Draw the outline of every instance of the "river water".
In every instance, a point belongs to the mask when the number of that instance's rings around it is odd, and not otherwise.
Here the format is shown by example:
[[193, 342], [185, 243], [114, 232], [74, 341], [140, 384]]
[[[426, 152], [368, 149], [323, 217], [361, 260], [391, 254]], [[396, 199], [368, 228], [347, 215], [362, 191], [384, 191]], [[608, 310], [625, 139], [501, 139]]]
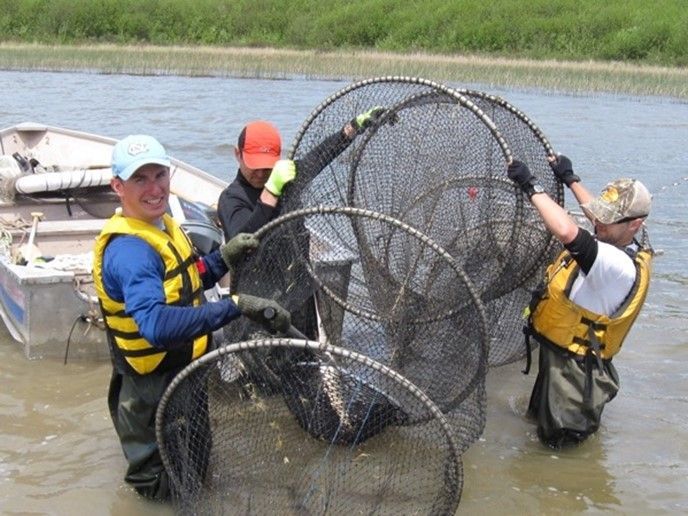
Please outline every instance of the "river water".
[[[453, 84], [449, 86], [483, 89], [503, 97], [527, 114], [545, 133], [556, 150], [571, 156], [576, 171], [595, 192], [614, 176], [640, 177], [654, 194], [653, 211], [648, 221], [652, 244], [663, 253], [657, 257], [647, 303], [615, 362], [623, 385], [618, 397], [606, 407], [600, 432], [576, 449], [555, 453], [538, 444], [533, 425], [523, 417], [534, 375], [523, 376], [521, 363], [495, 369], [488, 376], [488, 418], [484, 435], [464, 455], [465, 482], [459, 514], [551, 514], [590, 513], [659, 514], [688, 512], [688, 308], [688, 220], [685, 215], [688, 198], [688, 104], [664, 98], [553, 94], [548, 92], [498, 89], [466, 84]], [[280, 129], [288, 147], [306, 116], [323, 100], [347, 84], [342, 82], [299, 80], [268, 80], [127, 76], [67, 73], [0, 72], [0, 127], [30, 120], [119, 138], [135, 132], [156, 135], [173, 155], [228, 181], [236, 171], [230, 147], [245, 122], [259, 117], [273, 121]], [[73, 360], [65, 366], [58, 360], [27, 361], [14, 341], [0, 329], [0, 513], [5, 514], [171, 514], [170, 508], [145, 502], [121, 481], [126, 466], [107, 411], [106, 396], [110, 365]]]

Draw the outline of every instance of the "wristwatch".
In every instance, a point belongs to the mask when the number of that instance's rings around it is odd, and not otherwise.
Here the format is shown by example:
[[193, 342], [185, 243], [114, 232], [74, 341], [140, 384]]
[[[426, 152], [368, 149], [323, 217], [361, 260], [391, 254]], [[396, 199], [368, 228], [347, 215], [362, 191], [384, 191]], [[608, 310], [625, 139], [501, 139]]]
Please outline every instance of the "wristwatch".
[[526, 188], [525, 192], [530, 200], [531, 199], [533, 195], [540, 193], [544, 193], [545, 191], [543, 187], [538, 183], [531, 183], [527, 189]]

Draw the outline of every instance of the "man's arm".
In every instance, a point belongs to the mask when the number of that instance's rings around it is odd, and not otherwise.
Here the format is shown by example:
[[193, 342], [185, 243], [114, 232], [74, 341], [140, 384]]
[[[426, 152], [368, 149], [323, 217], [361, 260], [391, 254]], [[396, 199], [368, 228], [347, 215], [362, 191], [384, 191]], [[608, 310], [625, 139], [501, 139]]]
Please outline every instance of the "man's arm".
[[104, 261], [104, 287], [111, 297], [124, 301], [126, 312], [133, 317], [142, 336], [155, 347], [164, 348], [172, 348], [181, 343], [218, 329], [240, 315], [238, 308], [231, 300], [227, 299], [194, 307], [167, 306], [163, 286], [164, 268], [161, 257], [144, 240], [131, 236], [122, 236], [113, 240], [105, 250]]
[[567, 157], [563, 155], [548, 158], [548, 160], [555, 176], [561, 182], [569, 188], [574, 195], [579, 205], [590, 202], [594, 197], [582, 183], [580, 177], [574, 173], [571, 160]]
[[261, 197], [253, 203], [247, 193], [238, 185], [233, 184], [223, 191], [218, 202], [218, 216], [222, 224], [225, 240], [228, 241], [239, 233], [254, 233], [273, 218], [276, 211], [276, 202], [269, 204], [262, 201], [262, 196], [265, 190], [261, 193]]
[[547, 228], [563, 245], [573, 241], [578, 232], [578, 227], [566, 211], [558, 204], [544, 191], [536, 192], [535, 185], [539, 186], [537, 180], [532, 174], [526, 164], [516, 160], [508, 165], [508, 176], [513, 181], [521, 188], [538, 211]]
[[223, 260], [220, 249], [218, 249], [202, 257], [197, 261], [197, 265], [203, 284], [203, 288], [206, 290], [212, 288], [222, 277], [226, 275], [229, 270], [227, 265]]
[[535, 206], [549, 231], [564, 245], [573, 241], [578, 234], [579, 228], [569, 214], [545, 192], [533, 194], [530, 199], [531, 203]]
[[579, 205], [587, 203], [593, 200], [594, 197], [584, 185], [580, 182], [573, 183], [570, 187], [571, 192], [573, 193]]
[[[515, 161], [508, 166], [508, 175], [529, 197], [530, 201], [538, 211], [547, 229], [568, 249], [583, 271], [587, 273], [593, 265], [597, 255], [597, 243], [590, 233], [578, 227], [566, 210], [557, 203], [545, 192], [533, 193], [533, 186], [537, 181], [523, 162]], [[583, 198], [588, 191], [580, 185], [580, 179], [576, 178], [574, 186], [579, 185], [581, 194]]]
[[333, 161], [345, 150], [350, 146], [357, 133], [348, 122], [343, 129], [334, 133], [327, 137], [312, 149], [302, 158], [296, 161], [300, 184], [307, 184], [325, 168], [329, 164]]
[[[377, 120], [385, 114], [387, 109], [377, 106], [358, 115], [344, 125], [342, 129], [328, 136], [312, 149], [302, 158], [296, 161], [286, 160], [278, 160], [260, 196], [260, 202], [271, 207], [276, 207], [282, 194], [283, 189], [287, 184], [292, 184], [298, 173], [299, 180], [293, 188], [303, 188], [307, 185], [329, 164], [347, 149], [356, 136], [366, 131]], [[397, 121], [396, 115], [391, 117], [385, 122], [393, 125]]]
[[[275, 165], [282, 167], [288, 166], [293, 167], [293, 172], [288, 173], [288, 181], [271, 190], [270, 179], [260, 194], [259, 202], [268, 208], [276, 208], [282, 194], [282, 190], [288, 183], [292, 183], [298, 172], [299, 180], [296, 186], [305, 186], [330, 163], [349, 146], [356, 133], [349, 122], [344, 129], [333, 134], [326, 138], [310, 151], [302, 159], [292, 162], [288, 160], [282, 160]], [[273, 174], [280, 173], [273, 168]]]

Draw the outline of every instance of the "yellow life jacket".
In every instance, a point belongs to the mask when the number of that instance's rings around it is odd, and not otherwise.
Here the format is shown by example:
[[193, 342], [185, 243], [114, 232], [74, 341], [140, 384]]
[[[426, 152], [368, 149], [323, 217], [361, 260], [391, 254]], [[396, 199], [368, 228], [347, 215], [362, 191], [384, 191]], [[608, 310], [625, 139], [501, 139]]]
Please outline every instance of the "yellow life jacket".
[[167, 305], [197, 306], [204, 302], [202, 282], [195, 262], [196, 258], [190, 241], [178, 224], [167, 213], [163, 217], [165, 231], [145, 222], [115, 214], [106, 224], [96, 240], [94, 252], [94, 268], [93, 273], [96, 291], [99, 298], [116, 367], [127, 372], [133, 371], [139, 374], [147, 374], [155, 370], [162, 371], [185, 365], [204, 354], [208, 350], [209, 335], [202, 335], [189, 342], [179, 344], [172, 350], [164, 350], [155, 347], [142, 337], [135, 321], [126, 311], [124, 302], [111, 298], [104, 288], [102, 266], [105, 248], [115, 235], [133, 235], [146, 241], [162, 258], [165, 270], [163, 284]]
[[579, 266], [567, 251], [562, 252], [559, 256], [548, 268], [546, 274], [546, 289], [531, 312], [530, 329], [538, 341], [556, 345], [576, 355], [584, 356], [591, 352], [603, 359], [610, 359], [619, 351], [646, 298], [651, 270], [652, 250], [643, 249], [637, 252], [633, 260], [636, 267], [636, 277], [633, 287], [623, 303], [611, 316], [601, 315], [581, 307], [570, 300], [568, 295], [579, 270]]

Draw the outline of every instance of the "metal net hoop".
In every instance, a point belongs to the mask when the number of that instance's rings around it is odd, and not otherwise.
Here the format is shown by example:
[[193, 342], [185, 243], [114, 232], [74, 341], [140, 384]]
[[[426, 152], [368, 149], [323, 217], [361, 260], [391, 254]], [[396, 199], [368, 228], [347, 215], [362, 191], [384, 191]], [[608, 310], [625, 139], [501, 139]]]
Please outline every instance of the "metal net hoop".
[[[317, 206], [286, 213], [255, 232], [261, 246], [237, 266], [233, 291], [272, 299], [291, 312], [294, 326], [310, 338], [357, 351], [391, 367], [420, 387], [444, 412], [469, 421], [465, 426], [475, 439], [479, 436], [484, 405], [481, 398], [487, 365], [489, 334], [485, 313], [479, 294], [459, 264], [444, 249], [418, 230], [390, 216], [360, 208], [336, 206]], [[256, 328], [246, 329], [247, 322], [236, 320], [225, 328], [225, 338], [230, 342], [255, 338]], [[255, 357], [257, 369], [270, 362], [267, 357]], [[375, 243], [361, 247], [362, 241]]]
[[[349, 206], [320, 206], [304, 208], [290, 212], [271, 221], [254, 233], [259, 240], [278, 227], [288, 222], [313, 215], [339, 214], [349, 216], [352, 221], [360, 217], [383, 222], [398, 229], [426, 246], [447, 262], [456, 274], [469, 295], [469, 299], [466, 303], [431, 317], [403, 320], [407, 324], [421, 325], [453, 317], [464, 310], [469, 304], [474, 305], [479, 313], [483, 312], [481, 298], [473, 283], [457, 262], [441, 247], [426, 235], [413, 227], [393, 217], [366, 209]], [[342, 309], [361, 317], [375, 321], [386, 321], [393, 322], [396, 320], [365, 308], [361, 308], [344, 300], [339, 294], [332, 290], [313, 268], [308, 260], [304, 260], [305, 268], [320, 290]], [[487, 321], [481, 314], [479, 326], [487, 333]], [[237, 282], [241, 276], [241, 268], [235, 276]]]
[[[513, 290], [493, 299], [484, 298], [492, 335], [490, 348], [489, 365], [493, 367], [511, 363], [524, 357], [526, 353], [525, 345], [513, 336], [521, 333], [523, 322], [518, 315], [530, 301], [534, 289], [543, 276], [545, 268], [558, 253], [561, 246], [554, 236], [543, 227], [538, 214], [527, 202], [524, 207], [526, 218], [521, 229], [523, 236], [519, 236], [515, 242], [522, 238], [533, 239], [532, 248], [528, 251], [534, 259], [515, 272]], [[503, 98], [481, 91], [466, 89], [456, 89], [482, 108], [498, 126], [504, 137], [510, 144], [513, 157], [527, 163], [546, 191], [560, 206], [564, 206], [564, 185], [556, 179], [549, 165], [549, 160], [556, 156], [554, 149], [542, 130], [525, 113]]]
[[[490, 246], [490, 257], [504, 256], [489, 267], [480, 266], [470, 277], [483, 296], [497, 297], [513, 288], [513, 277], [506, 281], [503, 276], [512, 274], [516, 267], [509, 268], [507, 257], [521, 234], [520, 225], [524, 219], [525, 201], [520, 192], [506, 176], [506, 167], [512, 153], [500, 133], [482, 110], [463, 96], [443, 89], [413, 94], [392, 106], [360, 137], [352, 156], [346, 204], [385, 212], [423, 231], [442, 245], [458, 260], [472, 261], [471, 249], [483, 243]], [[512, 203], [510, 217], [501, 217], [499, 225], [493, 212], [495, 193], [501, 189]], [[435, 154], [433, 163], [419, 157], [419, 163], [413, 163], [416, 146], [423, 146], [426, 140]], [[464, 189], [483, 192], [468, 203], [461, 201]], [[476, 218], [490, 221], [495, 224], [479, 224], [485, 235], [478, 234], [474, 226]], [[411, 148], [399, 158], [390, 157], [390, 153], [398, 153], [401, 147]], [[501, 163], [494, 164], [495, 152], [501, 155]], [[470, 215], [469, 220], [460, 215], [465, 208]], [[425, 165], [432, 166], [431, 173], [425, 170]], [[447, 211], [453, 211], [458, 215], [448, 216]], [[473, 135], [468, 141], [459, 137]], [[394, 119], [403, 128], [394, 127]], [[452, 245], [458, 240], [462, 240], [460, 245]]]
[[503, 109], [511, 113], [531, 130], [536, 139], [540, 141], [547, 157], [557, 156], [549, 141], [542, 130], [524, 113], [519, 109], [501, 97], [477, 90], [458, 88], [453, 88], [456, 92], [471, 99], [480, 106], [488, 115], [492, 112], [498, 109]]
[[[305, 120], [294, 141], [289, 152], [288, 157], [297, 161], [312, 157], [312, 153], [318, 150], [318, 146], [325, 137], [341, 130], [344, 125], [359, 114], [376, 106], [386, 109], [414, 96], [432, 95], [447, 97], [449, 103], [457, 103], [474, 112], [474, 117], [479, 117], [499, 139], [499, 133], [493, 123], [467, 98], [438, 83], [417, 77], [385, 76], [360, 81], [346, 87], [327, 98]], [[338, 151], [338, 155], [325, 164], [319, 163], [318, 167], [323, 166], [322, 172], [299, 174], [281, 198], [282, 213], [316, 204], [339, 205], [350, 205], [346, 190], [352, 156], [362, 140], [360, 135], [352, 140], [344, 150]], [[499, 143], [503, 152], [509, 154], [508, 146], [502, 138]], [[386, 211], [373, 206], [360, 206], [379, 211]], [[323, 176], [327, 177], [326, 181], [321, 180]]]
[[[526, 161], [550, 197], [561, 206], [564, 207], [564, 186], [554, 175], [549, 167], [548, 160], [557, 156], [555, 151], [545, 134], [535, 122], [519, 109], [501, 97], [477, 90], [459, 88], [455, 90], [470, 98], [488, 114], [498, 125], [504, 137], [511, 144], [512, 158]], [[524, 282], [532, 278], [533, 274], [541, 274], [543, 266], [547, 264], [552, 256], [552, 249], [557, 247], [556, 239], [550, 232], [543, 229], [548, 238], [543, 245], [541, 255], [542, 259], [533, 263], [531, 267], [523, 270], [521, 277]], [[532, 138], [526, 142], [523, 133], [530, 133]]]
[[[353, 92], [387, 83], [400, 84], [406, 86], [405, 90], [396, 94], [391, 97], [392, 102], [396, 103], [411, 94], [426, 91], [435, 92], [447, 89], [440, 84], [423, 78], [406, 76], [381, 76], [365, 79], [351, 84], [329, 96], [318, 105], [303, 122], [292, 143], [287, 155], [289, 159], [296, 159], [305, 139], [306, 134], [312, 126], [319, 122], [322, 115], [330, 106], [341, 98], [348, 96]], [[342, 124], [359, 114], [359, 109], [367, 107], [374, 107], [367, 104], [363, 105], [356, 104], [347, 114], [349, 118], [341, 117]]]
[[[198, 514], [248, 510], [260, 513], [270, 507], [311, 514], [350, 514], [350, 510], [379, 514], [394, 514], [414, 508], [414, 512], [434, 514], [453, 514], [459, 504], [463, 482], [461, 451], [455, 432], [442, 412], [422, 390], [392, 369], [364, 355], [326, 344], [306, 340], [288, 339], [263, 339], [224, 346], [205, 355], [184, 368], [169, 385], [160, 402], [156, 416], [156, 434], [163, 463], [170, 476], [175, 502], [184, 512]], [[371, 441], [343, 444], [321, 438], [311, 439], [292, 424], [297, 431], [290, 439], [292, 429], [284, 418], [293, 407], [279, 401], [281, 397], [247, 394], [241, 359], [243, 353], [261, 350], [271, 352], [280, 351], [297, 354], [314, 354], [345, 365], [352, 374], [371, 379], [388, 401], [394, 401], [399, 411], [416, 414], [416, 424], [401, 427], [384, 425]], [[191, 402], [190, 387], [204, 389], [213, 443], [201, 443], [209, 462], [207, 474], [201, 479], [194, 471], [194, 457], [200, 447], [187, 440], [180, 440], [175, 425], [188, 425], [188, 406]], [[240, 410], [231, 412], [231, 424], [242, 425], [242, 414], [254, 429], [247, 438], [249, 450], [237, 450], [238, 445], [223, 432], [223, 409], [239, 405]], [[421, 447], [433, 444], [438, 450], [427, 464], [416, 464], [428, 471], [428, 475], [418, 479], [420, 486], [414, 486], [414, 478], [405, 472], [411, 463], [423, 460], [413, 443]], [[246, 465], [234, 454], [242, 456], [252, 450], [266, 449], [260, 439], [275, 433], [280, 426], [285, 427], [277, 454], [271, 448]], [[250, 410], [241, 407], [253, 401], [272, 407], [276, 413], [260, 419], [250, 419]], [[314, 465], [293, 459], [300, 453], [315, 453]], [[378, 459], [369, 466], [363, 458], [368, 450], [376, 450]], [[407, 440], [406, 448], [397, 448], [392, 444], [396, 438]], [[294, 466], [288, 461], [270, 461], [276, 456], [291, 456]], [[244, 507], [227, 505], [227, 498], [245, 503]], [[406, 501], [396, 500], [400, 492], [409, 495]], [[356, 496], [357, 490], [365, 491], [366, 495]], [[280, 503], [275, 505], [279, 493]]]

